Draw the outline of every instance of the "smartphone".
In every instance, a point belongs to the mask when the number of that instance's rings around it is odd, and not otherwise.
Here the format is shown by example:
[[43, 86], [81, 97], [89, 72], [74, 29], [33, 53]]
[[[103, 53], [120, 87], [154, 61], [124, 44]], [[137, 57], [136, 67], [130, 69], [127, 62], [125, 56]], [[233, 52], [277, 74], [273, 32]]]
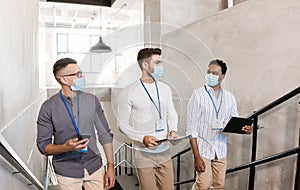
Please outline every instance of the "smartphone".
[[159, 143], [169, 140], [167, 139], [163, 139], [159, 140], [156, 140], [157, 143]]
[[78, 137], [78, 141], [85, 139], [88, 139], [92, 136], [89, 134], [83, 134]]

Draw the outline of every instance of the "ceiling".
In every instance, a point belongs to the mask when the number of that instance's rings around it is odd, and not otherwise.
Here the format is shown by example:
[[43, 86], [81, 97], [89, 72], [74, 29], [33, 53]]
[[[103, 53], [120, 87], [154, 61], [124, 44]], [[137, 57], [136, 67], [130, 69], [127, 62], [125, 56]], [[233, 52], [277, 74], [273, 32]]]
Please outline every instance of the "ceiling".
[[46, 0], [46, 2], [57, 2], [70, 3], [77, 4], [94, 5], [107, 6], [111, 7], [112, 5], [115, 1], [116, 0]]
[[39, 20], [40, 26], [48, 28], [80, 29], [89, 30], [100, 30], [100, 24], [102, 32], [106, 30], [113, 31], [131, 24], [143, 20], [143, 0], [46, 0], [40, 0], [40, 18]]

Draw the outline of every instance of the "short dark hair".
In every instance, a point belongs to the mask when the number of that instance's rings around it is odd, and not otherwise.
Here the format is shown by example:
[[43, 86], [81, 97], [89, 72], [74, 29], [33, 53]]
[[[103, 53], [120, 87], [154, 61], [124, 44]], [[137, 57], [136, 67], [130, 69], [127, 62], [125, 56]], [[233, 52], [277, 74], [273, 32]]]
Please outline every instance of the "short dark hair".
[[223, 73], [225, 75], [227, 71], [227, 67], [225, 62], [223, 60], [219, 59], [214, 59], [216, 60], [211, 60], [208, 66], [213, 65], [211, 64], [219, 65], [221, 68], [222, 75]]
[[161, 49], [159, 48], [146, 48], [142, 49], [138, 52], [137, 59], [139, 65], [142, 70], [142, 62], [147, 61], [145, 60], [149, 58], [153, 55], [161, 55]]
[[73, 59], [69, 58], [61, 58], [63, 59], [59, 59], [58, 62], [57, 60], [53, 66], [53, 73], [56, 79], [56, 75], [58, 71], [70, 64], [77, 64], [77, 61]]

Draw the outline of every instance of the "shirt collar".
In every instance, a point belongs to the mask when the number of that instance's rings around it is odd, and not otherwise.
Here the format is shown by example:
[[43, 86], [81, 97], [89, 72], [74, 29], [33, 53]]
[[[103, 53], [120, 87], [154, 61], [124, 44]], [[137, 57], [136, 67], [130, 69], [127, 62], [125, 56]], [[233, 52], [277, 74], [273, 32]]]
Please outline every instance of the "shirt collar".
[[[213, 88], [209, 86], [208, 86], [207, 82], [204, 86], [204, 87], [208, 92], [213, 93], [215, 92]], [[223, 88], [221, 84], [220, 91], [220, 92], [223, 91]]]

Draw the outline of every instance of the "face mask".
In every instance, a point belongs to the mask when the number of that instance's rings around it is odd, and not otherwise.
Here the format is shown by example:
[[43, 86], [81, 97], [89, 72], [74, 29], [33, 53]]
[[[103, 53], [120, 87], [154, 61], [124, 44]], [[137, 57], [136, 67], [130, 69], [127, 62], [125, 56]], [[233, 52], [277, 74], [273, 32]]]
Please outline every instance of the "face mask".
[[163, 66], [155, 66], [154, 68], [154, 72], [152, 73], [151, 74], [153, 78], [157, 79], [161, 77], [162, 77], [162, 76], [164, 72]]
[[78, 78], [74, 80], [74, 85], [72, 86], [71, 87], [72, 90], [75, 91], [83, 91], [84, 87], [85, 89], [86, 81], [84, 77], [80, 77], [82, 78]]
[[206, 74], [205, 78], [206, 80], [206, 84], [207, 82], [208, 86], [212, 87], [216, 86], [219, 82], [219, 76], [217, 75], [210, 74]]

